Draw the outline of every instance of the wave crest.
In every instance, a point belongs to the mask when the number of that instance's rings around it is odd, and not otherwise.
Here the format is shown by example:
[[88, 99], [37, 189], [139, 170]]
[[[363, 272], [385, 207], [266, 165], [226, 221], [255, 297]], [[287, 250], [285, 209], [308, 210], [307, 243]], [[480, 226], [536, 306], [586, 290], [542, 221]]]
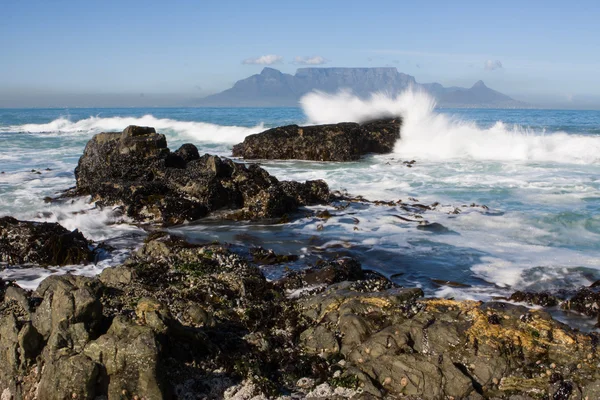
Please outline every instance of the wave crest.
[[435, 100], [427, 93], [410, 90], [394, 97], [384, 93], [376, 93], [365, 99], [359, 98], [346, 91], [335, 94], [328, 94], [320, 92], [309, 93], [301, 99], [302, 108], [311, 123], [361, 122], [372, 119], [400, 115], [403, 119], [401, 138], [396, 144], [395, 153], [402, 157], [430, 160], [465, 159], [503, 161], [536, 161], [570, 163], [593, 164], [600, 162], [600, 137], [591, 135], [569, 134], [565, 132], [548, 133], [543, 130], [537, 131], [517, 125], [511, 126], [499, 121], [489, 127], [483, 128], [471, 121], [465, 121], [457, 117], [435, 111]]
[[165, 118], [157, 118], [152, 115], [145, 115], [141, 117], [91, 117], [76, 121], [72, 121], [64, 117], [59, 118], [44, 124], [29, 124], [1, 127], [0, 131], [67, 136], [67, 135], [78, 136], [83, 134], [87, 135], [104, 131], [120, 131], [129, 125], [150, 126], [154, 127], [158, 132], [171, 134], [182, 139], [193, 139], [201, 142], [222, 143], [239, 143], [248, 135], [260, 132], [265, 129], [262, 123], [254, 127], [224, 126], [203, 122], [181, 121]]

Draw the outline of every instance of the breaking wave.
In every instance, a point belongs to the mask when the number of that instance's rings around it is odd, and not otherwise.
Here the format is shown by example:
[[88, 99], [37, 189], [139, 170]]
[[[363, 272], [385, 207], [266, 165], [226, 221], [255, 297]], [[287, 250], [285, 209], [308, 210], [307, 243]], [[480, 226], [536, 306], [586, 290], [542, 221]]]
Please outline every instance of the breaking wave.
[[482, 127], [471, 121], [466, 121], [451, 115], [435, 111], [435, 99], [423, 92], [408, 91], [394, 97], [383, 93], [376, 93], [365, 99], [357, 97], [346, 91], [335, 94], [313, 92], [304, 96], [301, 100], [302, 108], [311, 123], [319, 124], [345, 121], [360, 122], [376, 118], [395, 116], [402, 116], [401, 139], [396, 143], [395, 151], [399, 156], [429, 160], [463, 159], [508, 161], [536, 161], [585, 164], [595, 164], [600, 162], [600, 136], [572, 134], [561, 132], [548, 133], [543, 130], [535, 130], [516, 125], [509, 125], [499, 121], [489, 127]]
[[266, 128], [261, 124], [254, 127], [225, 126], [202, 122], [184, 121], [162, 118], [157, 118], [151, 115], [145, 115], [141, 117], [91, 117], [77, 121], [72, 121], [64, 117], [59, 118], [45, 124], [29, 124], [0, 127], [0, 131], [65, 136], [71, 135], [78, 136], [83, 134], [98, 133], [104, 131], [122, 131], [127, 125], [151, 126], [161, 133], [167, 133], [183, 139], [192, 139], [202, 142], [225, 143], [239, 143], [248, 135], [260, 132]]

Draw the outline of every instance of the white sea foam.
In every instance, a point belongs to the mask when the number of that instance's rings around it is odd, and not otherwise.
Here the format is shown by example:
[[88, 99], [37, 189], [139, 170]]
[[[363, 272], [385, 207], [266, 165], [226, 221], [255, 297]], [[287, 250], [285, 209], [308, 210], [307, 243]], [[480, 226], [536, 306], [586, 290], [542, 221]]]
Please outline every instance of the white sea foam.
[[309, 93], [301, 99], [303, 110], [311, 123], [333, 123], [343, 121], [361, 122], [378, 117], [391, 116], [402, 116], [401, 140], [397, 143], [395, 151], [399, 156], [429, 160], [465, 159], [509, 161], [545, 161], [567, 163], [593, 164], [600, 163], [600, 137], [568, 134], [563, 132], [547, 133], [543, 131], [534, 131], [517, 125], [511, 126], [499, 121], [490, 127], [482, 128], [472, 122], [434, 111], [435, 105], [434, 99], [424, 92], [407, 91], [395, 97], [381, 93], [372, 94], [369, 99], [361, 99], [345, 91], [335, 94], [328, 94], [320, 92]]
[[202, 122], [185, 121], [163, 118], [157, 118], [152, 115], [145, 115], [141, 117], [113, 117], [105, 118], [97, 116], [75, 121], [62, 117], [45, 124], [29, 124], [0, 127], [0, 132], [19, 132], [66, 136], [96, 133], [103, 131], [121, 131], [128, 125], [151, 126], [161, 133], [170, 132], [185, 138], [203, 142], [222, 143], [239, 143], [248, 135], [259, 132], [265, 129], [262, 123], [254, 127], [225, 126]]
[[111, 257], [104, 259], [92, 264], [42, 268], [38, 267], [10, 268], [4, 268], [0, 273], [0, 279], [13, 281], [21, 287], [30, 290], [35, 290], [46, 277], [53, 275], [60, 275], [69, 274], [93, 277], [99, 274], [105, 269], [111, 266], [117, 265], [125, 261], [131, 252], [125, 250], [117, 250], [112, 252]]

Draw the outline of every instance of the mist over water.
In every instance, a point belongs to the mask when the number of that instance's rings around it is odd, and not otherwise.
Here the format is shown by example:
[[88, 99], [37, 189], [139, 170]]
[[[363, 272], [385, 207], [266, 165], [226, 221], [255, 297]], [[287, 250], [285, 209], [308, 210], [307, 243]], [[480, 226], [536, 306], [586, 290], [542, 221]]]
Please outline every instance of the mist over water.
[[[448, 233], [426, 232], [393, 216], [407, 213], [400, 208], [356, 204], [346, 211], [331, 210], [333, 217], [326, 221], [302, 218], [285, 225], [265, 226], [237, 224], [199, 223], [173, 229], [196, 239], [219, 240], [246, 246], [250, 236], [261, 246], [304, 255], [308, 259], [340, 253], [358, 257], [365, 267], [377, 270], [406, 286], [421, 286], [428, 295], [483, 299], [509, 294], [516, 289], [541, 290], [574, 289], [600, 278], [600, 112], [536, 110], [438, 110], [429, 95], [410, 91], [395, 97], [377, 93], [365, 100], [344, 92], [336, 94], [310, 93], [301, 100], [302, 108], [246, 109], [98, 109], [76, 110], [0, 110], [0, 171], [0, 215], [12, 215], [18, 218], [57, 221], [70, 229], [76, 228], [95, 241], [109, 240], [120, 249], [119, 257], [105, 261], [98, 268], [117, 262], [140, 243], [143, 231], [128, 223], [117, 210], [96, 208], [85, 199], [66, 205], [45, 204], [42, 199], [74, 185], [73, 171], [88, 139], [100, 131], [120, 131], [130, 124], [152, 126], [165, 135], [172, 151], [185, 142], [195, 143], [202, 152], [230, 156], [232, 145], [242, 141], [244, 137], [271, 127], [288, 124], [317, 124], [350, 121], [361, 122], [380, 117], [402, 116], [401, 137], [393, 154], [370, 156], [356, 163], [325, 163], [298, 161], [261, 161], [261, 165], [280, 179], [325, 179], [333, 190], [341, 190], [373, 200], [417, 199], [422, 204], [440, 203], [435, 209], [422, 215], [424, 219], [444, 225]], [[452, 280], [469, 286], [465, 287], [438, 286], [431, 279]], [[23, 285], [35, 285], [35, 278], [20, 278]], [[403, 161], [417, 160], [411, 169]], [[282, 271], [268, 270], [271, 277]]]

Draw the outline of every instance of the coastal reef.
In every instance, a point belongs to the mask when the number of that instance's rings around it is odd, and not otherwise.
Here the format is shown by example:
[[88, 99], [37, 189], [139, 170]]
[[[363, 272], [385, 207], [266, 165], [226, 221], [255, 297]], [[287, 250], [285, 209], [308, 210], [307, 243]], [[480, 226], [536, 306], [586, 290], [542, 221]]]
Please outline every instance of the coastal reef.
[[546, 312], [506, 303], [424, 299], [421, 289], [400, 287], [376, 273], [363, 271], [355, 260], [344, 257], [326, 260], [301, 271], [293, 271], [277, 282], [266, 280], [258, 265], [218, 243], [194, 244], [176, 236], [157, 231], [149, 236], [143, 246], [122, 265], [106, 269], [96, 278], [67, 275], [47, 277], [33, 293], [24, 290], [9, 282], [0, 282], [0, 392], [3, 399], [276, 399], [311, 398], [400, 399], [595, 399], [600, 398], [599, 335], [578, 332], [552, 319]]
[[185, 144], [173, 153], [169, 150], [165, 136], [157, 133], [153, 127], [128, 126], [123, 132], [96, 134], [87, 144], [75, 172], [77, 187], [67, 192], [68, 196], [90, 195], [98, 206], [123, 206], [125, 214], [136, 221], [147, 222], [158, 222], [166, 226], [195, 220], [218, 211], [226, 218], [248, 220], [283, 217], [302, 205], [326, 203], [329, 196], [329, 189], [324, 181], [291, 182], [279, 181], [257, 165], [253, 164], [247, 166], [218, 156], [205, 154], [201, 157], [194, 144]]
[[401, 118], [370, 121], [361, 124], [355, 123], [343, 123], [301, 127], [297, 125], [291, 125], [270, 129], [261, 133], [247, 136], [243, 143], [238, 144], [233, 147], [233, 156], [248, 159], [291, 159], [321, 161], [355, 161], [365, 154], [372, 153], [384, 154], [392, 152], [396, 142], [400, 137]]

